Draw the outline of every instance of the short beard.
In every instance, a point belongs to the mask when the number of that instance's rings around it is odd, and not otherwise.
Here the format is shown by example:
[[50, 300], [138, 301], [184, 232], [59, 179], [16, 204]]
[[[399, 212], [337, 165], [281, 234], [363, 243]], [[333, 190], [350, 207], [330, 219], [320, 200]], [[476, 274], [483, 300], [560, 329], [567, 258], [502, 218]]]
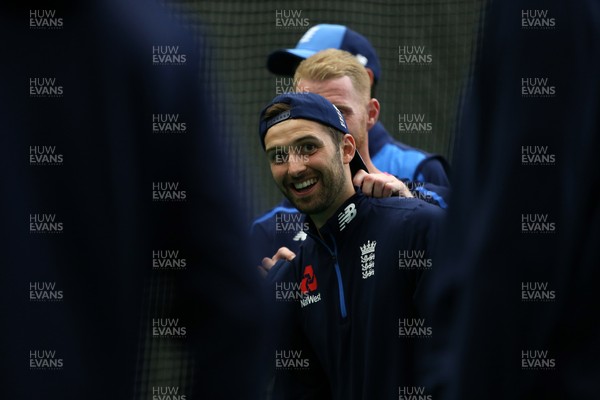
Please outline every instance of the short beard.
[[330, 181], [321, 180], [322, 190], [320, 197], [312, 201], [310, 205], [307, 207], [297, 203], [294, 199], [288, 197], [288, 200], [300, 211], [305, 214], [310, 215], [319, 214], [329, 209], [335, 202], [337, 198], [342, 191], [345, 183], [346, 178], [344, 172], [343, 164], [340, 156], [341, 152], [339, 146], [335, 146], [337, 147], [335, 162], [331, 171]]

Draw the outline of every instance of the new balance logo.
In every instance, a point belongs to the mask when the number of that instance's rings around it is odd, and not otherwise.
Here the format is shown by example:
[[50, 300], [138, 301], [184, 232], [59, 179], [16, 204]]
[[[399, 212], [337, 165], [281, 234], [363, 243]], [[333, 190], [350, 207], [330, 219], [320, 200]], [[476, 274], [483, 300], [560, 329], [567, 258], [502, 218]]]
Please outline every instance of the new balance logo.
[[307, 237], [307, 236], [306, 232], [302, 231], [300, 231], [293, 237], [293, 241], [304, 241]]
[[340, 228], [340, 232], [341, 231], [345, 228], [347, 224], [353, 220], [356, 217], [357, 213], [356, 208], [354, 203], [351, 203], [345, 208], [343, 212], [338, 215], [338, 219]]

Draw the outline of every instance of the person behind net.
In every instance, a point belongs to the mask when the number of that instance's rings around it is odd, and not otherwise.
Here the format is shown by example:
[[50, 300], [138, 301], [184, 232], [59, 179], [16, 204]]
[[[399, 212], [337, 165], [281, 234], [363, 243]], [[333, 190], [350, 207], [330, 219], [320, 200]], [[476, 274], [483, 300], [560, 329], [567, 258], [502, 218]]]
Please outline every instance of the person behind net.
[[[287, 49], [280, 49], [273, 52], [267, 57], [267, 69], [276, 75], [293, 76], [296, 69], [300, 62], [320, 51], [332, 48], [347, 51], [355, 56], [366, 69], [370, 79], [371, 87], [371, 96], [374, 97], [376, 85], [380, 82], [382, 73], [380, 61], [374, 48], [366, 37], [344, 25], [332, 24], [319, 24], [309, 29], [298, 42], [295, 48]], [[448, 162], [441, 155], [429, 153], [423, 150], [409, 146], [394, 139], [385, 128], [381, 122], [377, 121], [369, 130], [369, 149], [374, 165], [379, 169], [390, 173], [403, 179], [420, 182], [425, 182], [449, 188], [450, 182], [448, 177], [449, 169]]]

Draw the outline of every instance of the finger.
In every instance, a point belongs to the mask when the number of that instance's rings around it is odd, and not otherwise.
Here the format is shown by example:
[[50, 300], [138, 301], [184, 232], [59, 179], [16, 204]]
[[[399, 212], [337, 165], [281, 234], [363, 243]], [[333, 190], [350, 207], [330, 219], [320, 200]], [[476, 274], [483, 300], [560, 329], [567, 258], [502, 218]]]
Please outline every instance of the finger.
[[385, 182], [381, 180], [374, 181], [372, 193], [373, 197], [377, 198], [381, 198], [384, 197], [386, 182]]
[[382, 193], [382, 197], [391, 197], [394, 193], [395, 190], [399, 189], [395, 183], [391, 182], [386, 182], [388, 183], [385, 183]]
[[273, 258], [273, 261], [277, 261], [281, 259], [284, 259], [290, 261], [294, 259], [296, 255], [289, 248], [285, 247], [280, 247], [277, 252]]
[[367, 196], [372, 197], [373, 195], [373, 190], [375, 182], [377, 182], [370, 176], [368, 175], [364, 177], [361, 188], [362, 192]]
[[400, 191], [399, 194], [400, 197], [411, 198], [415, 197], [413, 195], [410, 191], [405, 185]]
[[272, 268], [275, 263], [275, 260], [267, 257], [265, 257], [266, 258], [263, 258], [261, 263], [263, 270], [264, 268], [267, 272], [268, 271]]
[[366, 176], [368, 176], [368, 173], [361, 169], [353, 176], [353, 185], [358, 187], [362, 187], [363, 182]]
[[402, 182], [400, 182], [400, 184], [394, 194], [395, 195], [400, 196], [398, 197], [412, 198], [413, 196], [412, 194], [406, 185]]
[[389, 196], [409, 197], [413, 197], [405, 184], [405, 183], [395, 177], [392, 176], [393, 180], [389, 182], [391, 189], [392, 187], [392, 192]]

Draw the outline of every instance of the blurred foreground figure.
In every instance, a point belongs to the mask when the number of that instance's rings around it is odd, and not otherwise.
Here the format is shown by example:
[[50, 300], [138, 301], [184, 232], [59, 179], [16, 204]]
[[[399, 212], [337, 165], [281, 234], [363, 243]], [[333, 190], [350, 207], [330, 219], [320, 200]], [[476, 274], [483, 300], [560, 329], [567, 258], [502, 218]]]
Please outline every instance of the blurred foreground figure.
[[600, 5], [593, 1], [570, 3], [555, 1], [531, 1], [526, 4], [494, 2], [489, 6], [474, 79], [468, 91], [461, 117], [460, 142], [456, 158], [455, 179], [444, 248], [433, 268], [430, 284], [429, 308], [434, 325], [429, 357], [421, 360], [427, 377], [422, 385], [434, 388], [431, 393], [434, 400], [467, 399], [599, 399], [597, 380], [600, 375], [599, 328], [600, 302], [594, 286], [600, 279], [600, 169], [597, 165], [600, 140]]
[[0, 216], [2, 221], [0, 298], [2, 321], [2, 399], [144, 399], [159, 398], [194, 399], [257, 399], [261, 390], [262, 322], [263, 303], [259, 291], [260, 280], [248, 263], [244, 221], [220, 139], [223, 133], [214, 108], [208, 49], [202, 38], [194, 38], [168, 18], [167, 10], [150, 1], [106, 1], [21, 4], [2, 3], [0, 18], [3, 54], [0, 100], [0, 153], [2, 190]]

